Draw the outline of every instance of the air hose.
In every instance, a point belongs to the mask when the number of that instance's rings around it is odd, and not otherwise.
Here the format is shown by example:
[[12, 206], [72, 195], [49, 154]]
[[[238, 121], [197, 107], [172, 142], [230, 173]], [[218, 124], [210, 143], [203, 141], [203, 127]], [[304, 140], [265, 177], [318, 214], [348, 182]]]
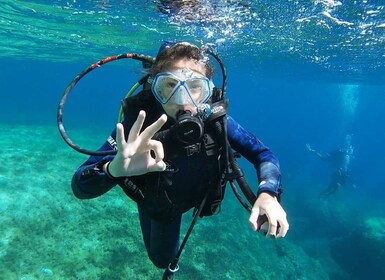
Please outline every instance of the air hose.
[[[92, 64], [77, 75], [71, 82], [67, 87], [60, 101], [57, 111], [57, 123], [59, 131], [61, 135], [64, 140], [70, 147], [79, 152], [85, 154], [90, 155], [103, 156], [108, 155], [112, 155], [116, 154], [117, 150], [105, 151], [97, 151], [89, 150], [82, 148], [77, 145], [70, 139], [65, 130], [63, 122], [63, 113], [64, 107], [68, 97], [72, 90], [81, 79], [87, 74], [93, 70], [101, 66], [110, 62], [126, 58], [138, 60], [144, 63], [154, 63], [154, 57], [131, 53], [126, 54], [122, 54], [105, 58], [97, 62]], [[132, 94], [140, 84], [143, 80], [143, 77], [139, 82], [135, 84], [133, 88], [128, 92], [128, 96]]]

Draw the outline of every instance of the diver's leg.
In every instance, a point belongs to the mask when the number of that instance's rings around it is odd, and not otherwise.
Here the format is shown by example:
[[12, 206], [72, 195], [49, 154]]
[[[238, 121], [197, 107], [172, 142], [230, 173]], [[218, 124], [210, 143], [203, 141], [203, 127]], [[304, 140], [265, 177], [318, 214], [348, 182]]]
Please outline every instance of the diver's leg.
[[319, 200], [323, 200], [326, 199], [328, 190], [328, 188], [323, 190], [319, 193]]
[[336, 193], [341, 186], [341, 184], [337, 182], [338, 183], [334, 184], [332, 188], [330, 188], [328, 195], [332, 195], [332, 194]]
[[335, 188], [333, 186], [329, 186], [329, 187], [320, 193], [320, 199], [322, 200], [326, 200], [333, 192], [331, 191]]
[[151, 219], [148, 214], [147, 211], [140, 206], [138, 206], [140, 221], [142, 232], [143, 238], [148, 255], [153, 264], [159, 268], [166, 268], [173, 259], [177, 253], [179, 246], [179, 240], [181, 221], [181, 215], [174, 217], [172, 221], [168, 222], [161, 222]]

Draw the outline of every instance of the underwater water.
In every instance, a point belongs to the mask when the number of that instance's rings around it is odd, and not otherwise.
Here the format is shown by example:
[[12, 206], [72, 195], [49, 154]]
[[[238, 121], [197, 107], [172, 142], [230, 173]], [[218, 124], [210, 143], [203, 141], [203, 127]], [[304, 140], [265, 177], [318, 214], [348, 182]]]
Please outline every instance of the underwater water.
[[[199, 45], [208, 45], [218, 53], [227, 68], [227, 96], [230, 101], [229, 114], [260, 138], [280, 159], [284, 191], [282, 202], [288, 216], [290, 230], [284, 239], [272, 240], [252, 231], [248, 223], [248, 213], [242, 208], [229, 187], [219, 215], [199, 220], [181, 257], [178, 279], [385, 279], [385, 198], [383, 170], [385, 158], [385, 128], [385, 4], [381, 1], [344, 1], [322, 0], [296, 1], [266, 1], [204, 0], [192, 11], [163, 6], [159, 1], [58, 1], [17, 1], [5, 0], [0, 2], [0, 143], [3, 151], [0, 155], [0, 279], [161, 279], [162, 270], [155, 268], [148, 259], [143, 244], [135, 205], [117, 188], [96, 199], [80, 201], [72, 195], [71, 178], [76, 169], [88, 157], [73, 150], [62, 140], [56, 125], [57, 107], [64, 91], [77, 74], [102, 58], [122, 53], [137, 53], [155, 56], [162, 41], [186, 40]], [[82, 79], [72, 91], [65, 106], [63, 118], [66, 129], [72, 140], [81, 147], [96, 149], [103, 143], [115, 125], [121, 100], [143, 73], [141, 62], [125, 59], [110, 63], [91, 72]], [[354, 152], [349, 164], [352, 183], [344, 185], [326, 199], [320, 199], [319, 195], [330, 183], [335, 167], [317, 157], [306, 148], [307, 143], [316, 151], [329, 152], [342, 147], [346, 135], [351, 135]], [[251, 186], [256, 187], [257, 181], [253, 167], [241, 158], [241, 164]], [[186, 232], [192, 216], [188, 214], [184, 217], [182, 233]], [[214, 81], [220, 83], [221, 77], [218, 71]]]

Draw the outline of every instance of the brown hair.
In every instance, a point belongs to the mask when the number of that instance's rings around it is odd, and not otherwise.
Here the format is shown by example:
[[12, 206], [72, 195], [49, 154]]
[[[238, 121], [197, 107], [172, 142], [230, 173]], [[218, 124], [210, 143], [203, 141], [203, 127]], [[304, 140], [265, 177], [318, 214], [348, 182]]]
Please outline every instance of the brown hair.
[[187, 44], [177, 44], [173, 46], [166, 49], [159, 54], [156, 58], [154, 65], [149, 69], [148, 74], [155, 75], [163, 71], [168, 68], [176, 61], [184, 59], [191, 59], [203, 63], [206, 69], [206, 74], [205, 72], [206, 77], [211, 78], [213, 74], [213, 69], [208, 59], [204, 54], [202, 50], [197, 47], [193, 45]]

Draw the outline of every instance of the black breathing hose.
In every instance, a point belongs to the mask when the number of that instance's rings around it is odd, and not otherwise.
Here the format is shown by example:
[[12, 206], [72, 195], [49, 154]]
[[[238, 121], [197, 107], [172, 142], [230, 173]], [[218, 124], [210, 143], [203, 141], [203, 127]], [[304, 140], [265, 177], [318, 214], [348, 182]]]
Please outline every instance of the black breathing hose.
[[93, 64], [92, 64], [76, 76], [67, 87], [60, 101], [57, 111], [57, 123], [59, 131], [61, 135], [64, 140], [70, 147], [79, 152], [84, 154], [97, 156], [112, 155], [116, 154], [117, 150], [105, 151], [97, 151], [89, 150], [82, 148], [77, 145], [70, 139], [65, 130], [63, 122], [63, 112], [64, 106], [71, 91], [82, 78], [87, 74], [93, 70], [109, 62], [127, 58], [138, 60], [142, 62], [149, 63], [154, 63], [154, 57], [131, 53], [126, 54], [122, 54], [115, 56], [111, 56], [103, 59]]

